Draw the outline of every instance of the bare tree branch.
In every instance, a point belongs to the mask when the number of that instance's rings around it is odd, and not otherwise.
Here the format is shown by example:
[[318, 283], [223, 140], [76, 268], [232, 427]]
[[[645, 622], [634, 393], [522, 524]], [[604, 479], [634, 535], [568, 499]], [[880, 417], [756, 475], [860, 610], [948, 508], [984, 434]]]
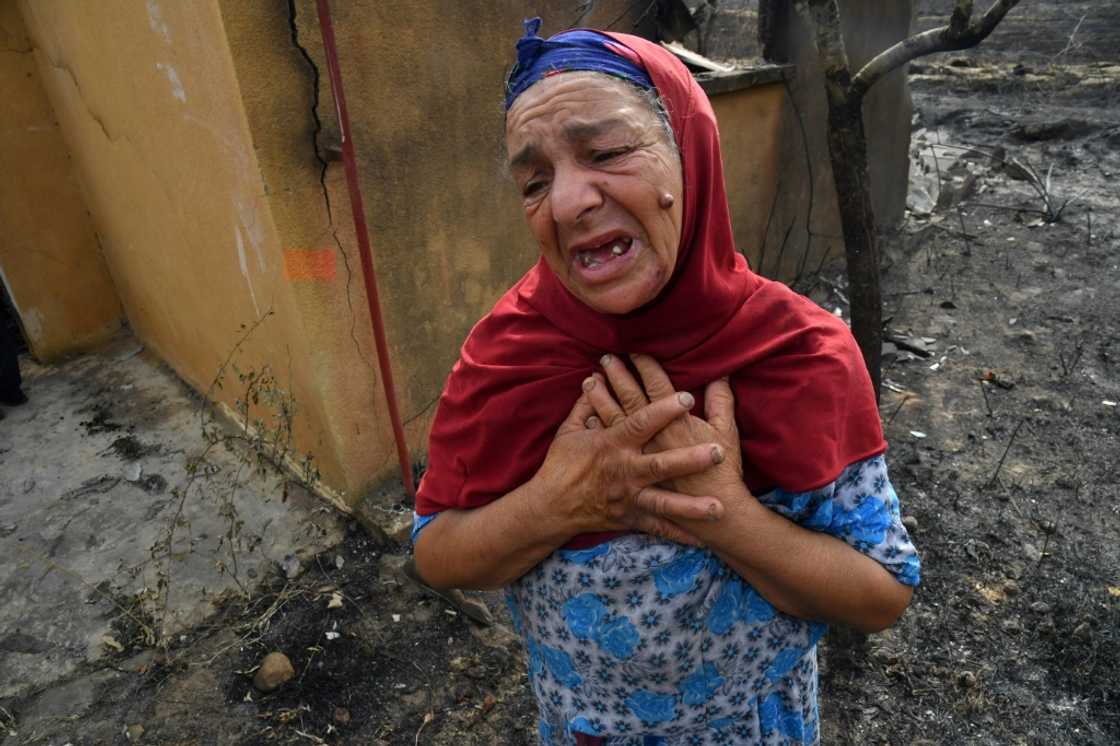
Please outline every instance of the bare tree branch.
[[855, 96], [862, 96], [880, 79], [902, 65], [919, 57], [939, 52], [960, 50], [975, 46], [985, 39], [1002, 20], [1007, 13], [1018, 4], [1020, 0], [997, 0], [981, 18], [972, 21], [973, 0], [957, 0], [949, 24], [910, 37], [890, 47], [865, 64], [852, 80], [851, 91]]

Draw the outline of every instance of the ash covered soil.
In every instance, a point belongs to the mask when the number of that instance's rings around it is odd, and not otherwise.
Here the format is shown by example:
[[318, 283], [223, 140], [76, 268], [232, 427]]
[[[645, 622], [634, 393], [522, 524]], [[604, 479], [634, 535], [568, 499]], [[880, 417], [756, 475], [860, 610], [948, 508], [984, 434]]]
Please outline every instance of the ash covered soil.
[[[1024, 2], [985, 48], [922, 60], [911, 73], [916, 115], [913, 211], [900, 231], [884, 240], [884, 289], [889, 338], [882, 406], [892, 474], [925, 564], [923, 584], [899, 625], [864, 641], [835, 630], [822, 646], [822, 739], [829, 744], [1120, 744], [1120, 379], [1120, 193], [1120, 116], [1113, 104], [1120, 89], [1120, 5]], [[8, 743], [147, 743], [184, 744], [524, 744], [534, 742], [535, 716], [519, 647], [496, 595], [485, 595], [498, 624], [482, 629], [415, 588], [400, 573], [406, 550], [376, 545], [355, 524], [342, 545], [315, 559], [292, 581], [279, 572], [252, 601], [236, 601], [164, 652], [141, 649], [135, 641], [101, 667], [84, 672], [88, 702], [67, 715], [65, 686], [2, 705]], [[296, 678], [270, 695], [250, 683], [261, 657], [277, 649], [290, 656]], [[834, 267], [802, 288], [825, 307], [847, 313], [844, 274]], [[930, 26], [938, 3], [924, 3], [918, 25]], [[1060, 221], [1047, 224], [1044, 213], [1061, 209]]]

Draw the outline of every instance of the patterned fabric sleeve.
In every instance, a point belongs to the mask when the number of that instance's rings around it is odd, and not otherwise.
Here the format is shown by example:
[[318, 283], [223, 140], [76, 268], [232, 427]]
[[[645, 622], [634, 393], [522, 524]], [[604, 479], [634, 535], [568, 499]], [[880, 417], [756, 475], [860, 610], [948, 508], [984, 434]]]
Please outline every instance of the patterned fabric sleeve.
[[411, 531], [411, 540], [414, 545], [422, 529], [440, 514], [434, 513], [430, 515], [420, 515], [414, 511], [413, 514], [413, 525]]
[[836, 536], [881, 564], [903, 584], [916, 587], [920, 581], [920, 559], [901, 520], [899, 500], [890, 482], [884, 457], [880, 455], [848, 466], [835, 481], [824, 487], [809, 492], [791, 493], [778, 488], [758, 498], [763, 504], [806, 528]]

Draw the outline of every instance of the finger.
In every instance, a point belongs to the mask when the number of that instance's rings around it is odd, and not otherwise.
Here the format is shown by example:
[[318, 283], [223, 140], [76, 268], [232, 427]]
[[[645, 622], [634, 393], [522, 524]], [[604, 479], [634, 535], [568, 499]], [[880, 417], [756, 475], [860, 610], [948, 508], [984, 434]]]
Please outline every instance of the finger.
[[607, 427], [611, 427], [625, 419], [627, 415], [611, 393], [602, 376], [596, 373], [584, 383], [584, 389], [589, 402], [593, 409], [592, 415], [597, 416]]
[[613, 390], [626, 413], [630, 415], [635, 413], [648, 404], [649, 400], [641, 386], [629, 371], [621, 359], [613, 355], [607, 354], [602, 357], [600, 362]]
[[613, 428], [623, 444], [640, 447], [650, 440], [671, 422], [689, 411], [695, 403], [693, 396], [686, 392], [681, 392], [674, 396], [665, 398], [649, 404], [628, 416], [619, 423], [614, 423]]
[[591, 379], [585, 379], [584, 384], [584, 391], [577, 400], [569, 414], [562, 423], [558, 430], [558, 434], [585, 429], [585, 421], [596, 413], [586, 393], [587, 381]]
[[701, 520], [716, 521], [724, 515], [724, 507], [721, 501], [713, 497], [695, 497], [655, 487], [646, 487], [639, 492], [633, 501], [637, 507], [658, 517], [672, 521], [689, 520]]
[[669, 521], [649, 515], [644, 515], [637, 520], [636, 529], [640, 532], [655, 536], [687, 546], [702, 547], [703, 543], [698, 539], [679, 526]]
[[639, 456], [633, 463], [633, 476], [648, 485], [691, 475], [704, 471], [724, 460], [724, 455], [721, 447], [714, 442], [663, 451], [656, 454]]
[[640, 354], [633, 354], [630, 358], [638, 371], [645, 391], [651, 401], [671, 396], [675, 390], [670, 379], [658, 362], [651, 356]]
[[705, 393], [705, 417], [710, 424], [722, 433], [738, 436], [735, 414], [735, 401], [733, 392], [727, 379], [722, 378], [708, 384]]

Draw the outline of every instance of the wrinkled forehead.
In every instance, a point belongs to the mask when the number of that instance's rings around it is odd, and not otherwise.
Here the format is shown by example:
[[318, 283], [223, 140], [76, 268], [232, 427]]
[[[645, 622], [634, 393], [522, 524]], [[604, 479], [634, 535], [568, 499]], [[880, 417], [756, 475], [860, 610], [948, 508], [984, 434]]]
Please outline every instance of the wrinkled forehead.
[[512, 155], [524, 141], [545, 136], [554, 137], [561, 136], [573, 140], [588, 140], [611, 131], [643, 131], [660, 126], [657, 114], [638, 90], [625, 82], [603, 74], [579, 71], [559, 73], [542, 79], [524, 91], [513, 103], [506, 115], [506, 146]]

